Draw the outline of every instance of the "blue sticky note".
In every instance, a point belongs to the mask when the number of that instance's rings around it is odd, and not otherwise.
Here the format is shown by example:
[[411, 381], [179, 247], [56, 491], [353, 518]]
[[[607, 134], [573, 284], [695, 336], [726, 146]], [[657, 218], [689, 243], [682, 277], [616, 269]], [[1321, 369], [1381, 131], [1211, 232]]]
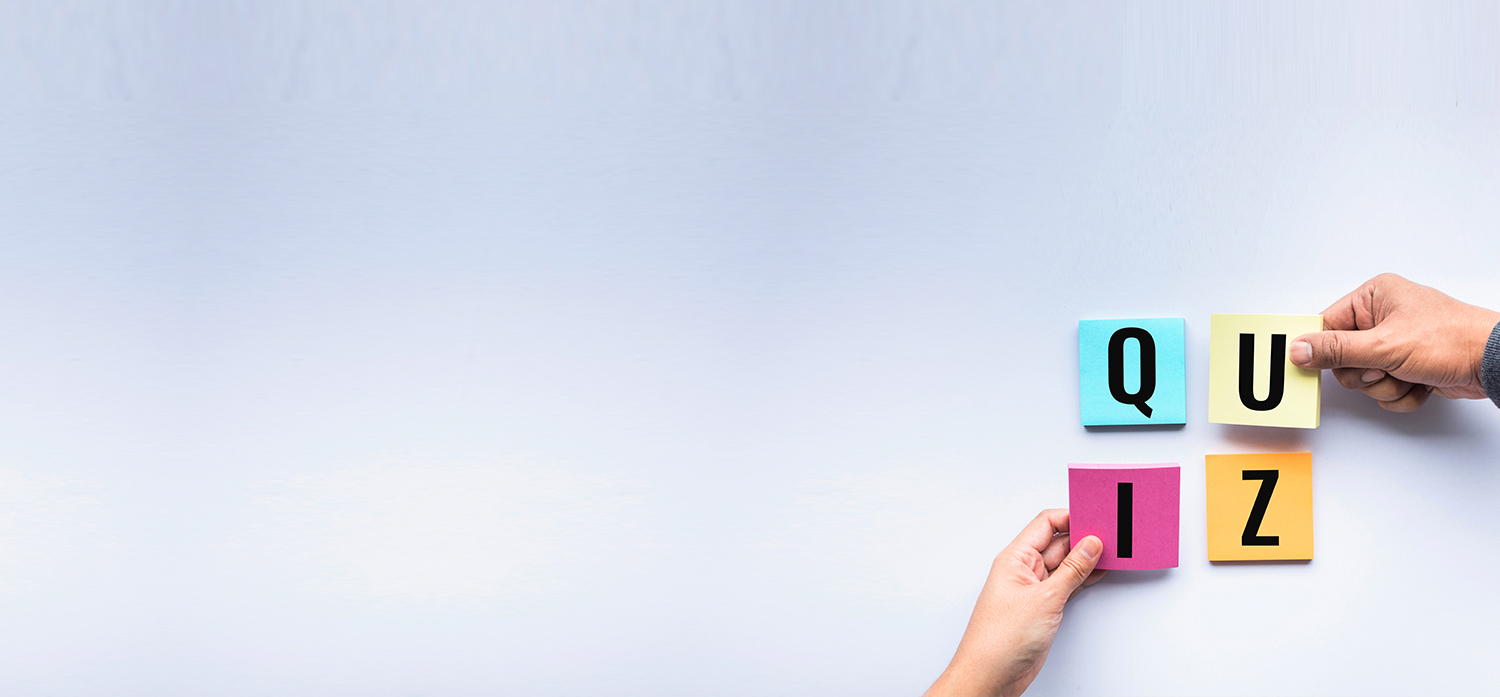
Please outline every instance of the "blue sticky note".
[[1185, 323], [1181, 317], [1152, 319], [1086, 320], [1079, 321], [1080, 390], [1082, 422], [1085, 426], [1104, 425], [1186, 424]]

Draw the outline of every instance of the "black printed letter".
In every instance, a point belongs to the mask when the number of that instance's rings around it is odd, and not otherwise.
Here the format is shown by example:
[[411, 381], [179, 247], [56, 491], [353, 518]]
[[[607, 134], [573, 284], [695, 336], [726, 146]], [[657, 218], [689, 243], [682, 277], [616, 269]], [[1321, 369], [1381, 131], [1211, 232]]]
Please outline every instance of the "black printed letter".
[[1279, 546], [1279, 536], [1260, 536], [1258, 533], [1279, 475], [1279, 470], [1243, 470], [1242, 480], [1261, 480], [1261, 485], [1242, 535], [1242, 546]]
[[1277, 407], [1283, 399], [1285, 380], [1286, 343], [1286, 334], [1273, 334], [1271, 344], [1269, 395], [1265, 400], [1256, 400], [1254, 393], [1254, 370], [1253, 366], [1255, 337], [1249, 333], [1240, 333], [1239, 393], [1242, 403], [1248, 408], [1255, 411], [1268, 411]]
[[1131, 558], [1133, 554], [1132, 538], [1133, 534], [1133, 484], [1129, 482], [1118, 482], [1117, 487], [1117, 558]]
[[[1134, 406], [1148, 419], [1152, 413], [1152, 408], [1146, 403], [1154, 393], [1156, 378], [1156, 364], [1154, 340], [1150, 333], [1140, 328], [1128, 327], [1117, 330], [1111, 337], [1108, 347], [1108, 377], [1110, 390], [1113, 398], [1119, 402]], [[1134, 394], [1126, 393], [1124, 383], [1124, 342], [1132, 338], [1138, 340], [1140, 355], [1140, 377], [1138, 391]]]

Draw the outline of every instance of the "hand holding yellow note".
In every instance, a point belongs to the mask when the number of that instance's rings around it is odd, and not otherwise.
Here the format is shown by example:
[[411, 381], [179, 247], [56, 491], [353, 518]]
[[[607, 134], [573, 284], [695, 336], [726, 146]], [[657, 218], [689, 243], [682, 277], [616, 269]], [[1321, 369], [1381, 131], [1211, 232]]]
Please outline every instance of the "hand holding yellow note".
[[1296, 367], [1289, 360], [1287, 348], [1290, 341], [1301, 334], [1321, 331], [1324, 324], [1320, 315], [1261, 315], [1215, 314], [1211, 316], [1209, 395], [1209, 421], [1213, 423], [1304, 428], [1317, 428], [1320, 414], [1320, 372]]

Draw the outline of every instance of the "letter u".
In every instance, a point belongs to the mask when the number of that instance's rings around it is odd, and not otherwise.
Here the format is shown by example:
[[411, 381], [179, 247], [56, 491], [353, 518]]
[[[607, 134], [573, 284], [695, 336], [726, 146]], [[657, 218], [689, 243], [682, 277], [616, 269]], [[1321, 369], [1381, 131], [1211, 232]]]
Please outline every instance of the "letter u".
[[1272, 334], [1271, 344], [1269, 394], [1265, 400], [1255, 399], [1254, 388], [1254, 357], [1255, 335], [1250, 333], [1240, 333], [1239, 394], [1242, 403], [1248, 408], [1255, 411], [1269, 411], [1275, 408], [1281, 403], [1284, 394], [1287, 334]]

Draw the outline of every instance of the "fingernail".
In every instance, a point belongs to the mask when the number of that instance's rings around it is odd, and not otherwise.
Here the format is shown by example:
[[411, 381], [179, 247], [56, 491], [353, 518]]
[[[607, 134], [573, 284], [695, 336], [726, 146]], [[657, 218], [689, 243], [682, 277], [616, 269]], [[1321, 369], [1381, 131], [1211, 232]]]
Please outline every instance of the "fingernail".
[[1367, 384], [1373, 383], [1381, 379], [1385, 376], [1385, 372], [1377, 369], [1370, 369], [1363, 372], [1360, 379]]
[[1308, 363], [1312, 360], [1312, 348], [1310, 342], [1300, 340], [1294, 342], [1290, 348], [1290, 359], [1294, 364], [1301, 365]]
[[1081, 541], [1077, 547], [1087, 558], [1094, 558], [1099, 556], [1102, 551], [1102, 542], [1096, 537], [1092, 536], [1088, 536]]

